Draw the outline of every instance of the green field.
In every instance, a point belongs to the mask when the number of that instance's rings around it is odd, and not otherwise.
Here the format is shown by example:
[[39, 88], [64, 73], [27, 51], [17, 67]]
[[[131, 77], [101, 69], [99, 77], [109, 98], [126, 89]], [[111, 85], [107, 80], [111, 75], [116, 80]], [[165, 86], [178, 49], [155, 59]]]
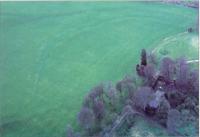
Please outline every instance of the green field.
[[[160, 47], [154, 51], [162, 50], [163, 45], [173, 45], [169, 49], [170, 55], [176, 56], [189, 53], [188, 56], [192, 59], [198, 58], [197, 34], [194, 33], [190, 34], [186, 32], [188, 27], [194, 27], [196, 22], [197, 10], [181, 6], [158, 3], [132, 2], [29, 2], [1, 2], [0, 5], [0, 137], [64, 137], [67, 124], [72, 124], [75, 128], [76, 115], [81, 105], [83, 98], [92, 87], [101, 82], [111, 81], [114, 82], [121, 79], [124, 75], [129, 74], [133, 71], [135, 65], [139, 60], [140, 49], [145, 48], [150, 51]], [[177, 37], [177, 39], [169, 41], [169, 40]]]

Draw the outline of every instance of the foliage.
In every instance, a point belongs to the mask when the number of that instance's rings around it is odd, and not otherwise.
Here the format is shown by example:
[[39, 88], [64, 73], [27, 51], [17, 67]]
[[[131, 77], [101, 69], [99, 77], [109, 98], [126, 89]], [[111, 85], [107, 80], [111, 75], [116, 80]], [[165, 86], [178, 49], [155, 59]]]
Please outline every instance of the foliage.
[[74, 132], [71, 126], [69, 125], [68, 124], [67, 131], [67, 137], [74, 137]]
[[148, 56], [148, 62], [153, 65], [157, 66], [158, 65], [158, 61], [155, 55], [156, 54], [150, 53]]
[[182, 93], [174, 90], [171, 91], [166, 93], [167, 99], [170, 104], [171, 107], [174, 108], [178, 106], [179, 105], [184, 102], [185, 98], [185, 94]]
[[[87, 96], [85, 98], [81, 109], [78, 115], [78, 120], [80, 127], [80, 134], [88, 136], [125, 136], [131, 127], [134, 126], [134, 118], [136, 114], [148, 119], [150, 119], [167, 128], [167, 131], [173, 136], [181, 135], [178, 129], [182, 125], [181, 122], [182, 115], [181, 114], [182, 110], [188, 110], [192, 113], [188, 116], [198, 118], [198, 81], [199, 83], [198, 75], [198, 71], [193, 69], [187, 64], [186, 59], [182, 58], [175, 60], [165, 56], [161, 61], [159, 68], [155, 56], [151, 55], [154, 60], [150, 59], [147, 59], [147, 54], [144, 48], [141, 53], [141, 64], [136, 66], [138, 76], [127, 76], [125, 77], [114, 85], [110, 83], [101, 84], [91, 89]], [[74, 131], [70, 128], [68, 128], [68, 137], [75, 137]]]
[[155, 69], [153, 65], [148, 64], [144, 69], [144, 76], [146, 79], [146, 84], [150, 86], [152, 86], [154, 81], [155, 81], [154, 78], [156, 71], [155, 73]]
[[105, 110], [103, 101], [101, 100], [96, 100], [94, 101], [93, 110], [94, 114], [96, 119], [99, 121], [104, 117]]
[[95, 120], [94, 114], [92, 110], [86, 107], [83, 107], [79, 113], [78, 116], [78, 120], [80, 125], [86, 129], [88, 129], [92, 128], [93, 124], [94, 124], [94, 120]]
[[171, 108], [170, 104], [167, 99], [163, 98], [162, 99], [159, 105], [158, 109], [156, 113], [158, 113], [156, 115], [156, 119], [158, 122], [159, 123], [164, 126], [166, 126], [166, 122], [168, 114], [168, 113]]
[[140, 110], [143, 110], [144, 111], [149, 101], [151, 100], [153, 91], [152, 90], [150, 87], [140, 87], [134, 94], [134, 99], [133, 97], [134, 105], [134, 106]]
[[176, 77], [176, 85], [179, 90], [183, 90], [186, 89], [186, 90], [190, 87], [188, 87], [189, 85], [188, 84], [189, 80], [188, 82], [189, 78], [189, 69], [185, 59], [183, 58], [181, 58], [177, 60], [177, 64]]
[[188, 81], [188, 90], [193, 93], [194, 93], [195, 96], [198, 96], [199, 84], [199, 75], [198, 70], [192, 70], [190, 73], [190, 75]]
[[147, 59], [146, 50], [144, 49], [142, 49], [141, 56], [141, 65], [142, 65], [146, 66], [147, 64]]
[[172, 81], [174, 76], [173, 77], [175, 70], [175, 65], [173, 60], [168, 57], [166, 57], [162, 59], [161, 64], [160, 72], [162, 76], [164, 76], [166, 81], [168, 82]]
[[81, 137], [79, 133], [74, 132], [74, 131], [70, 125], [68, 125], [67, 128], [67, 137]]
[[176, 134], [179, 127], [180, 127], [181, 122], [180, 119], [181, 121], [181, 116], [179, 111], [175, 109], [171, 109], [170, 111], [169, 109], [167, 120], [167, 128], [170, 134]]

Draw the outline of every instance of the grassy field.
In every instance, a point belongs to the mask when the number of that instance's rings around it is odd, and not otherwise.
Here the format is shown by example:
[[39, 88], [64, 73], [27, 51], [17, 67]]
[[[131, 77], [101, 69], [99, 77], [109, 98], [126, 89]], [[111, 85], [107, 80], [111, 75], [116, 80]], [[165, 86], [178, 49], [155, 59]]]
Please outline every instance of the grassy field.
[[[0, 135], [3, 137], [60, 137], [65, 135], [66, 125], [71, 124], [75, 127], [76, 115], [81, 105], [83, 98], [92, 87], [101, 82], [110, 81], [115, 82], [120, 79], [125, 75], [131, 73], [139, 59], [140, 49], [145, 48], [148, 50], [153, 50], [161, 45], [164, 40], [172, 36], [178, 36], [186, 31], [188, 27], [194, 26], [196, 22], [197, 10], [190, 8], [173, 5], [155, 3], [121, 2], [82, 2], [6, 2], [1, 2], [0, 5], [0, 102]], [[178, 46], [175, 53], [170, 49], [173, 54], [190, 48], [180, 47], [182, 40], [179, 36], [179, 40], [171, 43]], [[197, 34], [190, 34], [186, 33], [187, 38], [197, 37]], [[189, 54], [195, 58], [198, 54], [196, 49], [194, 54]]]

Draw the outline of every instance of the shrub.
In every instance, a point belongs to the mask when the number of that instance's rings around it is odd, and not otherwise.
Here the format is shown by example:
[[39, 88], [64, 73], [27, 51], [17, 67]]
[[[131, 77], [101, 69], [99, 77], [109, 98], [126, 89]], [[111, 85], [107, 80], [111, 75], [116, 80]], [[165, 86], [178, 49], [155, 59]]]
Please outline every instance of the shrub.
[[198, 75], [199, 77], [198, 70], [194, 70], [190, 72], [190, 76], [188, 82], [189, 87], [188, 85], [189, 91], [192, 91], [190, 92], [194, 93], [195, 96], [198, 96], [199, 88], [199, 79]]
[[172, 81], [174, 76], [175, 66], [174, 61], [168, 57], [166, 57], [162, 59], [161, 63], [160, 72], [163, 77], [164, 77], [166, 82], [168, 82]]
[[75, 134], [71, 126], [69, 124], [67, 127], [67, 137], [75, 137]]
[[81, 137], [78, 131], [77, 133], [75, 132], [74, 131], [70, 125], [68, 125], [67, 128], [67, 133], [66, 137]]
[[166, 126], [167, 118], [168, 113], [171, 108], [170, 104], [169, 104], [168, 100], [167, 100], [164, 98], [162, 98], [162, 99], [157, 110], [156, 115], [157, 121], [162, 125]]
[[134, 95], [132, 99], [127, 99], [125, 103], [125, 105], [131, 105], [129, 106], [134, 107], [134, 100], [133, 102], [134, 99]]
[[123, 108], [122, 113], [123, 114], [128, 113], [132, 113], [133, 115], [134, 112], [132, 106], [128, 105], [127, 105]]
[[108, 110], [108, 111], [105, 112], [105, 116], [104, 119], [102, 119], [101, 125], [102, 129], [106, 129], [107, 127], [111, 126], [111, 124], [115, 121], [118, 116], [118, 114], [114, 112], [112, 112]]
[[78, 116], [78, 121], [81, 126], [85, 129], [89, 129], [92, 128], [92, 127], [94, 123], [95, 118], [94, 114], [92, 110], [86, 107], [83, 107], [79, 113]]
[[104, 98], [105, 104], [108, 108], [109, 106], [109, 109], [115, 110], [117, 106], [117, 102], [119, 98], [119, 94], [120, 94], [113, 85], [109, 83], [106, 87], [106, 89], [104, 91], [105, 97]]
[[188, 86], [189, 74], [189, 69], [185, 59], [183, 58], [181, 58], [177, 60], [177, 64], [176, 79], [176, 84], [177, 88], [181, 90], [187, 89], [191, 86], [189, 84]]
[[131, 98], [129, 99], [133, 98], [134, 91], [136, 90], [135, 81], [129, 77], [125, 77], [123, 80], [119, 81], [116, 85], [116, 89], [121, 92], [118, 93], [120, 93], [120, 97], [119, 98], [121, 102], [122, 103], [124, 104], [126, 99]]
[[148, 62], [152, 64], [157, 66], [158, 65], [158, 61], [155, 55], [156, 54], [150, 53], [148, 56]]
[[167, 92], [167, 97], [171, 107], [174, 108], [175, 108], [179, 105], [184, 102], [185, 96], [186, 95], [182, 93], [177, 91], [178, 90], [175, 90]]
[[115, 86], [114, 88], [113, 86], [109, 88], [108, 91], [107, 96], [112, 100], [114, 100], [116, 98], [117, 94], [117, 89], [116, 91]]
[[115, 98], [117, 94], [117, 90], [116, 89], [113, 85], [113, 84], [109, 82], [110, 83], [105, 84], [104, 87], [104, 93], [107, 97], [111, 99], [111, 98]]
[[103, 85], [101, 84], [93, 88], [90, 92], [88, 96], [93, 100], [95, 100], [95, 98], [100, 97], [103, 95]]
[[105, 110], [105, 109], [103, 101], [99, 100], [96, 100], [94, 101], [93, 110], [96, 120], [100, 121], [100, 119], [101, 121], [104, 116]]
[[135, 81], [131, 78], [129, 77], [125, 77], [123, 81], [124, 81], [123, 90], [125, 90], [127, 92], [134, 92], [136, 89]]
[[184, 108], [187, 109], [188, 109], [192, 112], [193, 110], [195, 113], [196, 109], [195, 111], [196, 107], [197, 105], [198, 107], [198, 101], [196, 97], [188, 96], [185, 100], [184, 104]]
[[157, 92], [156, 90], [156, 92], [152, 94], [152, 96], [147, 105], [145, 108], [145, 113], [150, 116], [154, 116], [155, 115], [157, 111], [160, 106], [161, 102], [163, 98], [163, 92], [162, 92], [158, 90]]
[[117, 81], [116, 88], [117, 90], [121, 92], [122, 92], [122, 87], [123, 81], [119, 81], [118, 83]]
[[152, 90], [150, 87], [140, 87], [134, 94], [134, 99], [133, 97], [134, 105], [134, 106], [140, 110], [143, 110], [144, 112], [146, 105], [147, 107], [148, 102], [151, 100], [153, 91]]
[[168, 113], [167, 120], [167, 131], [168, 129], [169, 133], [175, 135], [173, 134], [177, 134], [178, 130], [179, 126], [180, 128], [181, 122], [181, 116], [179, 111], [175, 109], [171, 109]]
[[83, 104], [84, 107], [88, 107], [88, 108], [92, 105], [92, 101], [90, 97], [88, 96], [87, 95], [84, 99]]
[[[129, 130], [133, 125], [135, 118], [136, 113], [143, 117], [147, 116], [153, 120], [164, 126], [166, 126], [169, 132], [174, 135], [180, 135], [177, 129], [181, 126], [180, 114], [178, 110], [186, 109], [190, 111], [195, 117], [198, 117], [198, 86], [199, 80], [198, 75], [198, 71], [196, 70], [191, 71], [189, 67], [184, 58], [179, 58], [176, 62], [168, 57], [163, 58], [160, 66], [160, 70], [156, 70], [158, 67], [150, 63], [147, 64], [147, 57], [146, 52], [143, 48], [141, 55], [141, 65], [137, 65], [136, 69], [139, 76], [137, 80], [130, 76], [127, 76], [120, 81], [114, 86], [110, 83], [104, 85], [100, 84], [92, 89], [85, 99], [81, 110], [78, 115], [78, 121], [82, 128], [83, 129], [82, 136], [105, 136], [125, 136]], [[73, 132], [72, 128], [68, 128], [67, 136], [72, 137], [78, 137], [79, 135]], [[191, 94], [184, 94], [186, 93], [193, 93]], [[187, 92], [181, 92], [183, 91], [189, 91]]]
[[103, 89], [103, 84], [101, 84], [97, 86], [90, 90], [90, 91], [86, 97], [85, 98], [83, 104], [83, 106], [90, 108], [92, 108], [93, 105], [95, 100], [98, 99], [104, 100], [103, 99], [103, 92], [104, 94]]
[[147, 64], [147, 59], [146, 50], [144, 49], [142, 49], [141, 56], [141, 65], [142, 65], [146, 66]]
[[144, 69], [144, 75], [146, 79], [146, 83], [148, 86], [152, 86], [154, 81], [156, 80], [154, 80], [155, 70], [153, 65], [147, 65]]

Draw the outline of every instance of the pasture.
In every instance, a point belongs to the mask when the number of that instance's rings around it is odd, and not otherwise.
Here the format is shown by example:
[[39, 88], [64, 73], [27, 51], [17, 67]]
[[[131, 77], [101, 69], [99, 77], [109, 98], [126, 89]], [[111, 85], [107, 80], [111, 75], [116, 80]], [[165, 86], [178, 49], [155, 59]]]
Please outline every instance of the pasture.
[[77, 114], [79, 110], [84, 97], [91, 88], [99, 83], [110, 81], [115, 82], [121, 79], [127, 74], [131, 74], [140, 58], [140, 52], [142, 48], [160, 54], [159, 50], [170, 46], [169, 50], [169, 54], [175, 57], [181, 55], [189, 56], [192, 59], [198, 59], [198, 42], [196, 33], [187, 33], [187, 29], [196, 25], [197, 10], [191, 8], [180, 6], [160, 3], [130, 2], [1, 2], [0, 5], [0, 104], [0, 135], [3, 137], [60, 137], [65, 136], [66, 125], [71, 123], [74, 127], [78, 127], [75, 123]]

